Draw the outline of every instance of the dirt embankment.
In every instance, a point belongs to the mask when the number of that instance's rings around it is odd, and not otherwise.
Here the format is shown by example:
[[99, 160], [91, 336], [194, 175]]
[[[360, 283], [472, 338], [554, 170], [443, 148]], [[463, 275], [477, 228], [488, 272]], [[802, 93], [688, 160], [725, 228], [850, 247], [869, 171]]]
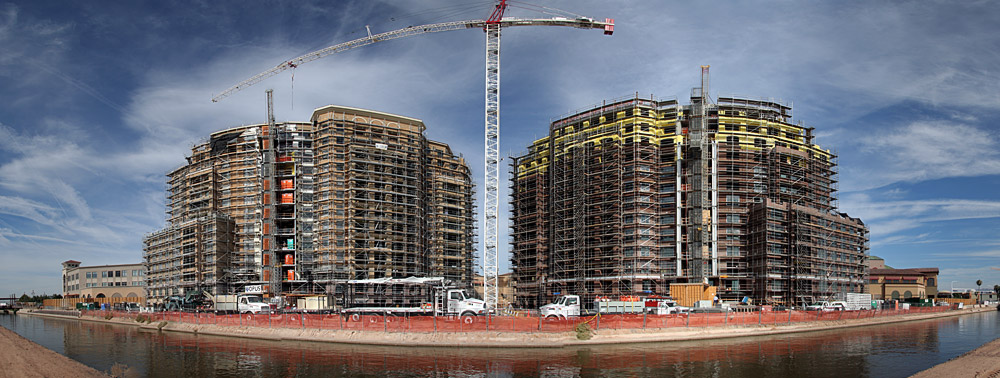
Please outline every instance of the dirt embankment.
[[1000, 339], [997, 339], [956, 358], [913, 375], [911, 378], [963, 377], [990, 378], [1000, 377]]
[[4, 327], [0, 327], [0, 378], [10, 378], [56, 377], [107, 378], [107, 375], [83, 364], [46, 348], [31, 341]]
[[600, 330], [593, 332], [590, 339], [580, 340], [574, 332], [547, 333], [493, 332], [468, 332], [452, 333], [355, 331], [288, 328], [268, 328], [241, 326], [227, 326], [156, 321], [150, 324], [140, 324], [124, 318], [107, 319], [87, 316], [81, 318], [50, 314], [40, 311], [27, 314], [31, 315], [75, 319], [87, 321], [123, 324], [151, 330], [192, 333], [209, 335], [277, 340], [287, 340], [376, 345], [409, 346], [464, 346], [514, 348], [522, 347], [529, 348], [549, 347], [553, 348], [586, 345], [681, 341], [797, 333], [949, 317], [985, 311], [996, 311], [991, 308], [968, 308], [963, 310], [933, 313], [913, 314], [831, 321], [801, 322], [784, 325], [718, 327], [681, 327], [641, 330]]

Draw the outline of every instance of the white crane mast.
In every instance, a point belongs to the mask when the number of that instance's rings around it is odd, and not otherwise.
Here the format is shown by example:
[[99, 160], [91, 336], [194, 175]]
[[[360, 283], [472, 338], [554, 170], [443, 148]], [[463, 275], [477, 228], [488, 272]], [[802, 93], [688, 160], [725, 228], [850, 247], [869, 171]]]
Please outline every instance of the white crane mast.
[[500, 61], [500, 24], [490, 23], [485, 26], [486, 38], [485, 118], [485, 197], [483, 245], [483, 298], [488, 308], [497, 308], [499, 296], [498, 282], [499, 268], [498, 246], [499, 162], [499, 117]]
[[500, 67], [500, 32], [502, 28], [516, 26], [559, 26], [586, 29], [603, 29], [606, 36], [614, 32], [614, 19], [606, 19], [602, 22], [584, 17], [571, 19], [559, 17], [548, 19], [530, 19], [502, 18], [507, 6], [506, 0], [499, 0], [493, 13], [487, 20], [458, 21], [414, 26], [383, 33], [367, 36], [318, 50], [289, 60], [239, 83], [211, 99], [215, 102], [286, 70], [295, 68], [302, 64], [334, 54], [379, 42], [428, 33], [478, 28], [484, 29], [486, 36], [485, 135], [485, 170], [484, 249], [483, 253], [484, 299], [488, 307], [496, 309], [498, 301], [498, 288], [497, 284], [499, 264], [498, 251], [499, 155], [499, 113]]

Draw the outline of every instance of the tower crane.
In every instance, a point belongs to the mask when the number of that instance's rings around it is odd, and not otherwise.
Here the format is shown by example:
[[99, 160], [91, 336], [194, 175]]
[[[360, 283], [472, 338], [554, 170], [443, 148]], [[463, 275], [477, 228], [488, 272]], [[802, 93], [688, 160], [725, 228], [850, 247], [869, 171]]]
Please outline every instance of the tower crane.
[[284, 71], [327, 56], [380, 42], [423, 34], [466, 29], [482, 29], [486, 35], [485, 113], [485, 174], [484, 249], [483, 253], [484, 299], [488, 307], [497, 308], [498, 296], [497, 280], [499, 264], [498, 257], [498, 237], [499, 135], [500, 47], [501, 28], [518, 26], [559, 26], [603, 30], [605, 35], [612, 35], [614, 31], [614, 20], [609, 18], [599, 22], [589, 17], [533, 19], [503, 18], [508, 6], [507, 0], [498, 0], [492, 13], [486, 20], [468, 20], [412, 26], [392, 31], [372, 35], [369, 28], [367, 36], [328, 47], [282, 62], [275, 67], [247, 79], [231, 87], [211, 99], [215, 102]]

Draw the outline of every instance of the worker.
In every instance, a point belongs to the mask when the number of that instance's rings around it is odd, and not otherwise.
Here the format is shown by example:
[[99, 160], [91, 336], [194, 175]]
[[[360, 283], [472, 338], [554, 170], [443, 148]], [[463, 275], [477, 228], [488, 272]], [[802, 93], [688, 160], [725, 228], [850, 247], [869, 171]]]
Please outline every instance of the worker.
[[719, 303], [719, 298], [716, 294], [713, 299], [713, 305], [718, 305]]

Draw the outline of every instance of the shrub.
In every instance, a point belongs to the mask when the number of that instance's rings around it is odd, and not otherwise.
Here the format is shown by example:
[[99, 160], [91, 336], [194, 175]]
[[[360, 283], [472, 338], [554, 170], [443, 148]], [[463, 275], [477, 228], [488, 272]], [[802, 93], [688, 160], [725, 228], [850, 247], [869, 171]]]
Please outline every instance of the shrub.
[[585, 323], [579, 323], [575, 328], [576, 335], [577, 339], [582, 340], [590, 340], [593, 336], [593, 331], [589, 325], [590, 324], [583, 322]]

